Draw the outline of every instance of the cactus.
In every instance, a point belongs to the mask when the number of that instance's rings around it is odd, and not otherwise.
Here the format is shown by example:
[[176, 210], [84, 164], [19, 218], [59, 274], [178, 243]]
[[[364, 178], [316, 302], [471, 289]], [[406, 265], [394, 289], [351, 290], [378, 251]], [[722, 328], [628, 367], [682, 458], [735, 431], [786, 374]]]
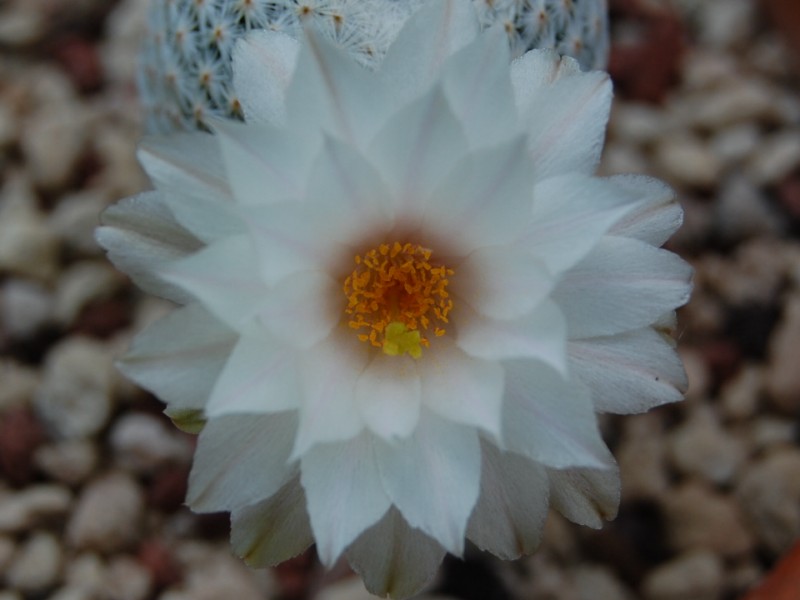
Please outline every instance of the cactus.
[[[147, 39], [143, 47], [138, 82], [145, 115], [145, 128], [149, 133], [204, 128], [208, 118], [242, 118], [241, 107], [232, 90], [231, 54], [236, 40], [252, 29], [276, 30], [298, 37], [303, 27], [310, 27], [348, 50], [368, 68], [376, 68], [383, 54], [406, 19], [427, 0], [151, 0]], [[607, 59], [608, 43], [606, 0], [473, 0], [483, 28], [499, 23], [506, 29], [513, 57], [533, 48], [551, 48], [576, 58], [584, 69], [604, 68]]]

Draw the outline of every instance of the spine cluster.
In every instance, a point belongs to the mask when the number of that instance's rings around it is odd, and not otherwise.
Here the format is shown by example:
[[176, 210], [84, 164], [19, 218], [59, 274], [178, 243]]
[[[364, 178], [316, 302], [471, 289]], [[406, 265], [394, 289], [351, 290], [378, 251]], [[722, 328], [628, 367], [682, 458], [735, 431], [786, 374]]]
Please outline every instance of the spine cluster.
[[[151, 0], [148, 27], [148, 38], [143, 46], [139, 76], [139, 86], [145, 114], [147, 132], [159, 132], [203, 128], [209, 118], [241, 118], [241, 107], [232, 89], [231, 55], [236, 40], [252, 29], [274, 30], [298, 37], [304, 27], [310, 27], [350, 52], [367, 67], [375, 67], [403, 24], [426, 0]], [[482, 27], [500, 23], [507, 33], [513, 55], [517, 56], [532, 48], [551, 48], [576, 58], [585, 69], [605, 67], [608, 50], [607, 15], [606, 0], [474, 0]]]

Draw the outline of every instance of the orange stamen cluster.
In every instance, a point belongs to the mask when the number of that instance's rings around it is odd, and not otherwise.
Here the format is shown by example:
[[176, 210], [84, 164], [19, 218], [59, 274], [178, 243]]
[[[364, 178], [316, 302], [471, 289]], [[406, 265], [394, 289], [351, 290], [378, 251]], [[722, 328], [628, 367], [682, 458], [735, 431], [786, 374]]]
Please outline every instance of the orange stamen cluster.
[[382, 348], [391, 355], [397, 352], [387, 350], [387, 327], [393, 324], [402, 324], [408, 332], [419, 332], [419, 344], [428, 347], [430, 343], [423, 333], [432, 328], [434, 336], [443, 336], [445, 331], [442, 325], [448, 323], [448, 315], [454, 305], [446, 288], [454, 271], [431, 261], [432, 251], [415, 244], [394, 242], [394, 244], [383, 244], [355, 257], [356, 268], [346, 279], [343, 286], [348, 302], [345, 312], [351, 316], [349, 327], [363, 331], [357, 335], [360, 340]]

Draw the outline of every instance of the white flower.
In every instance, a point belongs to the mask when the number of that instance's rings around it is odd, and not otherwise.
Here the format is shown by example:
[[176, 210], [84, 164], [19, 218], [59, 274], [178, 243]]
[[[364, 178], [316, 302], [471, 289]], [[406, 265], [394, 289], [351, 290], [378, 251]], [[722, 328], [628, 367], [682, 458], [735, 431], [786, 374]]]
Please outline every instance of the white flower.
[[140, 334], [122, 365], [124, 373], [168, 402], [167, 412], [182, 428], [201, 430], [187, 501], [197, 511], [232, 511], [233, 547], [250, 565], [277, 564], [315, 543], [322, 562], [331, 566], [343, 552], [374, 594], [412, 595], [433, 575], [445, 552], [461, 555], [465, 538], [505, 559], [534, 551], [550, 504], [576, 522], [594, 527], [615, 514], [619, 491], [617, 471], [598, 430], [594, 411], [637, 412], [680, 398], [684, 371], [663, 332], [689, 293], [690, 268], [673, 254], [657, 248], [680, 224], [682, 214], [665, 185], [645, 177], [594, 178], [612, 94], [605, 73], [582, 73], [574, 60], [536, 50], [511, 63], [502, 27], [480, 34], [474, 8], [468, 0], [429, 2], [404, 27], [378, 70], [370, 71], [314, 34], [302, 44], [279, 32], [259, 32], [235, 47], [234, 84], [248, 123], [217, 122], [214, 134], [186, 134], [145, 142], [140, 156], [157, 189], [109, 208], [97, 236], [114, 262], [144, 289], [185, 305]]

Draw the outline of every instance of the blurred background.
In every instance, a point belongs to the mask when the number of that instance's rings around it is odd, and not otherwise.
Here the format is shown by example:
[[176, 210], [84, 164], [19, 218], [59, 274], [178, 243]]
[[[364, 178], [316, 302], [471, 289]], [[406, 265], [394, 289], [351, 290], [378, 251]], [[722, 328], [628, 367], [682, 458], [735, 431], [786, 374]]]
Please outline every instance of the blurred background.
[[[648, 173], [671, 183], [685, 209], [685, 225], [668, 245], [696, 267], [694, 299], [680, 313], [677, 336], [690, 381], [686, 402], [637, 416], [601, 418], [604, 432], [622, 470], [623, 498], [619, 516], [599, 532], [577, 527], [552, 513], [538, 554], [509, 564], [470, 550], [463, 561], [448, 558], [426, 599], [448, 600], [800, 600], [800, 319], [800, 3], [796, 0], [611, 0], [611, 73], [617, 89], [602, 173]], [[194, 516], [183, 505], [194, 439], [174, 429], [156, 399], [124, 381], [114, 370], [113, 357], [123, 352], [134, 332], [169, 309], [162, 302], [142, 295], [106, 262], [91, 236], [101, 210], [113, 202], [149, 186], [134, 157], [142, 120], [134, 83], [138, 49], [145, 32], [147, 0], [0, 0], [0, 600], [356, 600], [370, 598], [344, 566], [325, 574], [311, 551], [273, 570], [250, 571], [229, 553], [227, 515]]]

